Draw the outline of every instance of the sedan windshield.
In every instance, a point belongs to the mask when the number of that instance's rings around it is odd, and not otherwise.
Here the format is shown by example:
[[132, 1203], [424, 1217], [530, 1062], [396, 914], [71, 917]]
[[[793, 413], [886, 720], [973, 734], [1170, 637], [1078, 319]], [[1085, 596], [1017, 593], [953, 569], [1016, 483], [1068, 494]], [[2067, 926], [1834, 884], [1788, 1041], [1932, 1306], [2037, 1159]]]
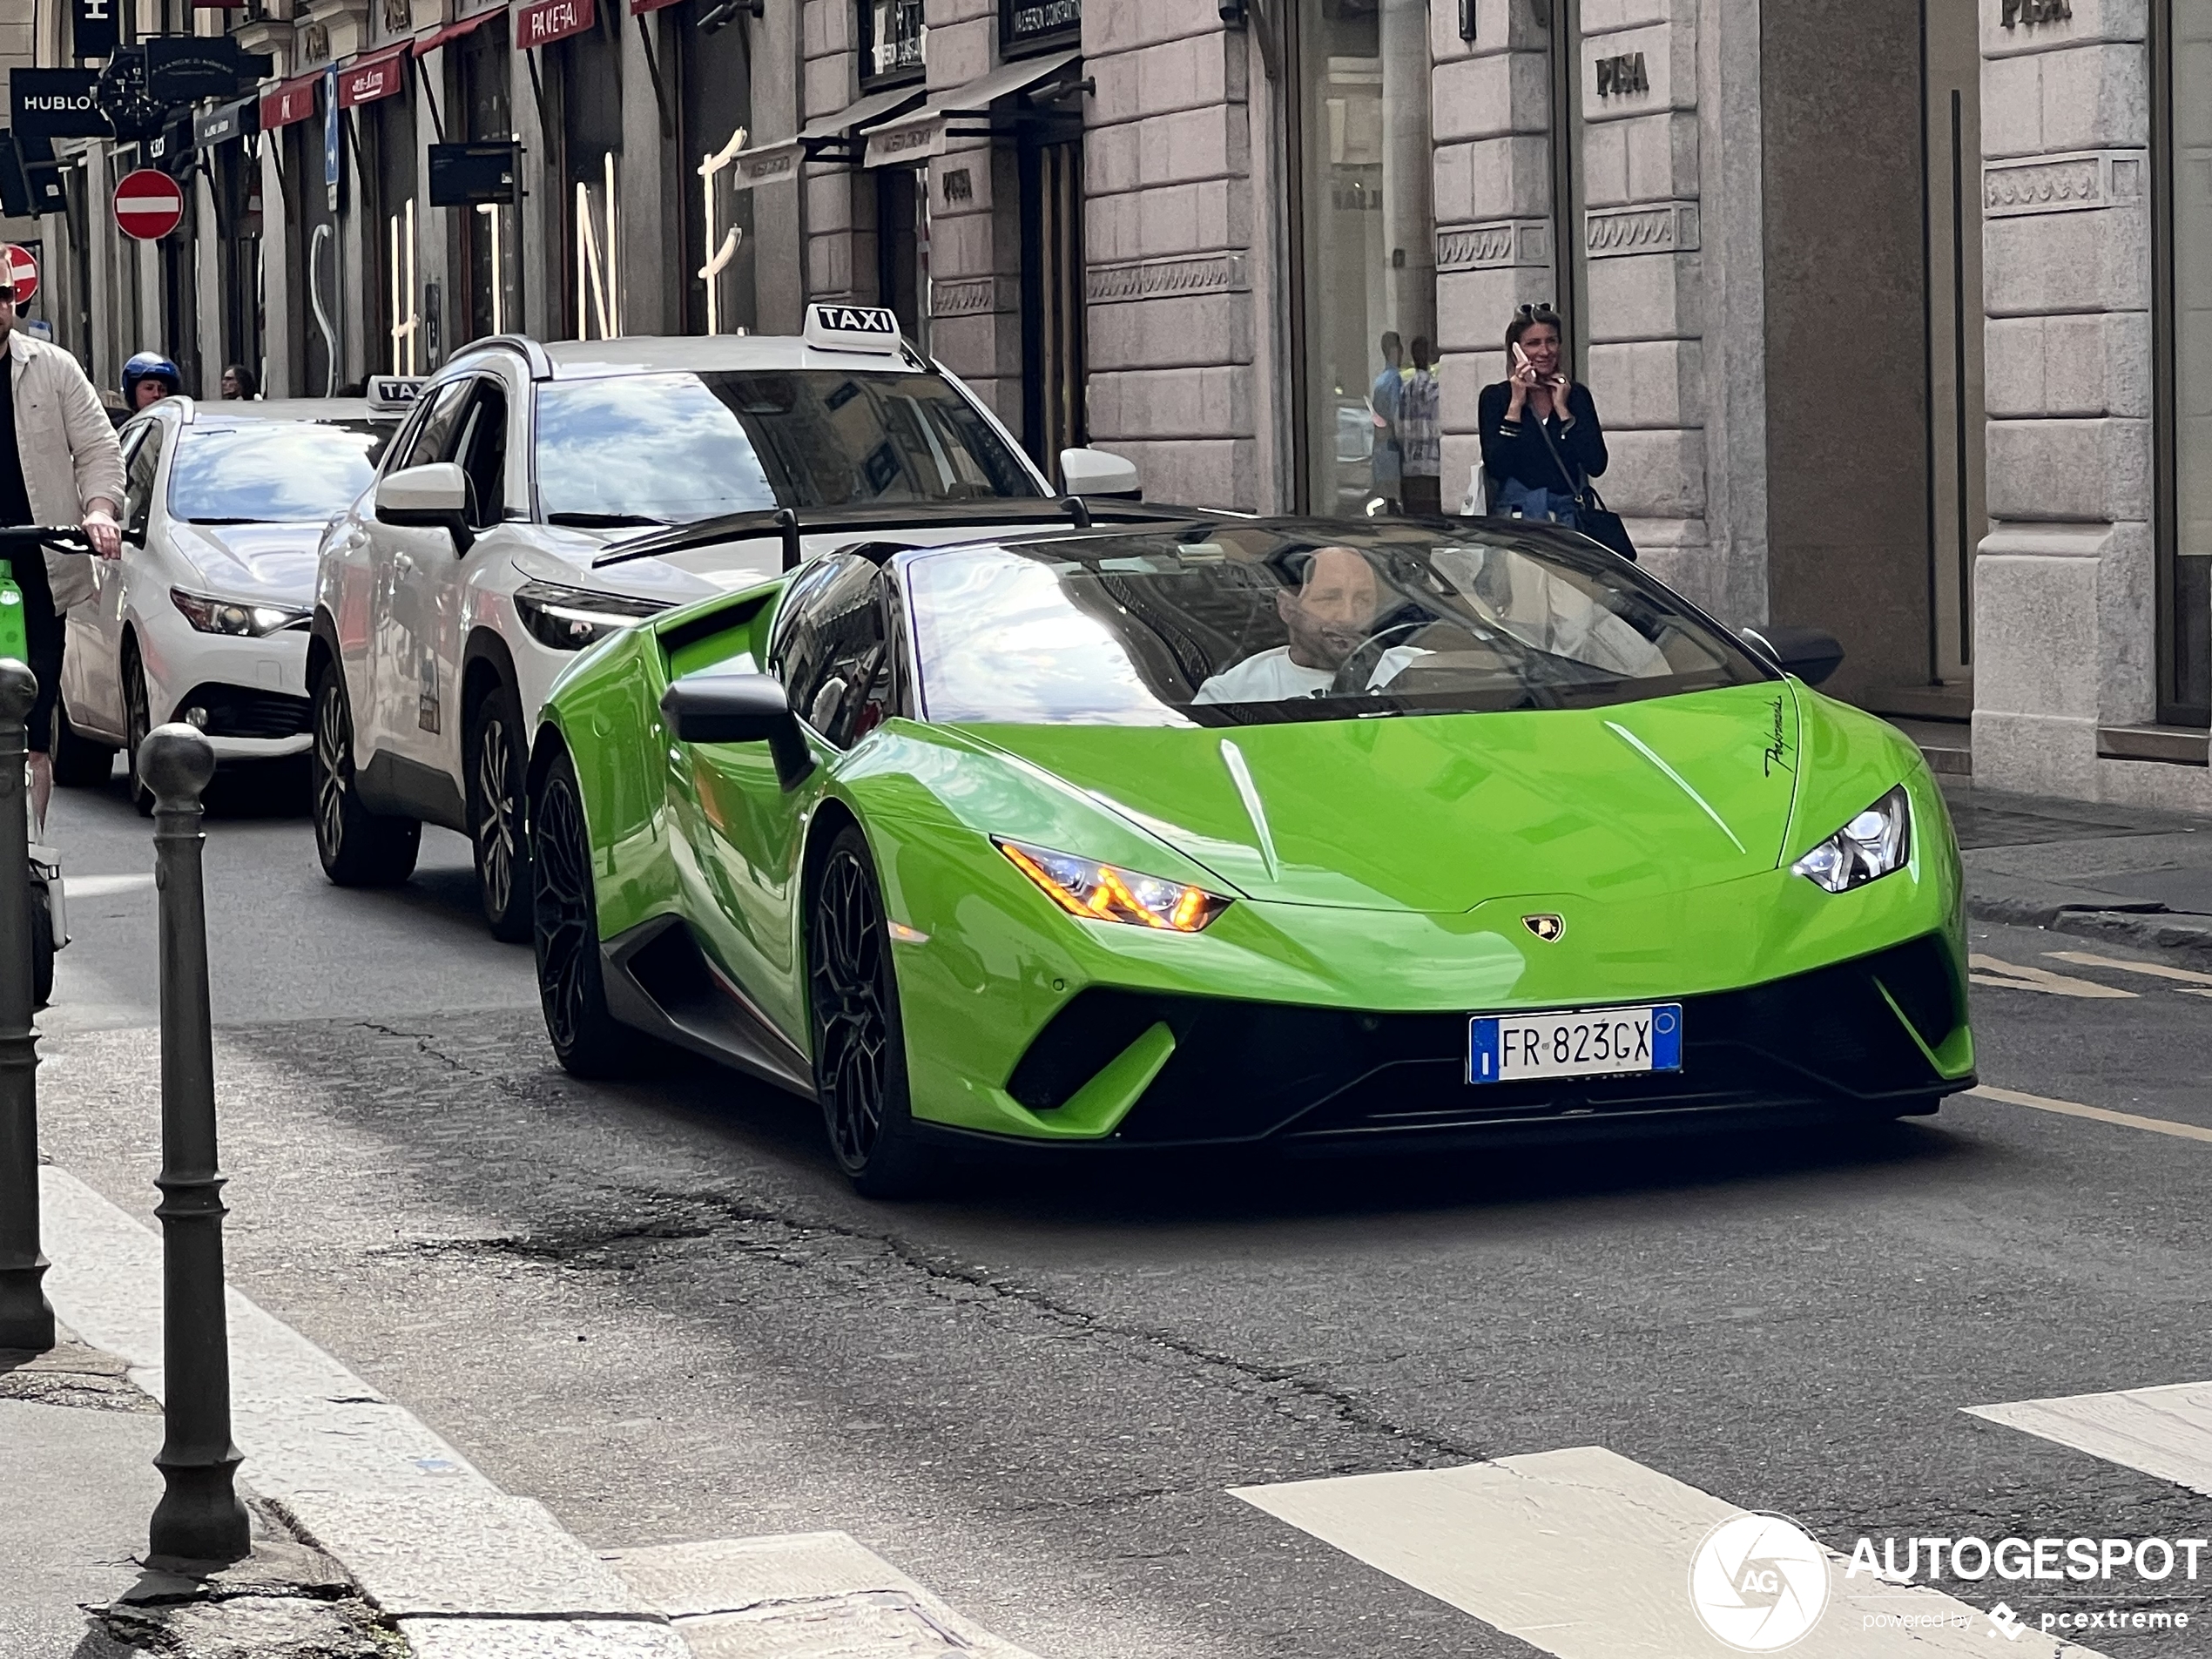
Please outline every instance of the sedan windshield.
[[171, 474], [168, 507], [172, 517], [203, 523], [324, 520], [344, 510], [369, 484], [389, 430], [364, 422], [285, 421], [267, 419], [225, 427], [187, 426]]
[[541, 506], [548, 522], [590, 525], [689, 523], [738, 512], [880, 503], [934, 503], [1038, 496], [1035, 482], [1007, 444], [951, 386], [934, 375], [810, 370], [650, 374], [546, 384], [537, 392], [536, 466]]
[[1772, 678], [1770, 671], [1662, 586], [1606, 552], [1556, 532], [1252, 525], [921, 552], [905, 563], [926, 715], [943, 722], [1223, 725], [1395, 715], [1595, 706]]

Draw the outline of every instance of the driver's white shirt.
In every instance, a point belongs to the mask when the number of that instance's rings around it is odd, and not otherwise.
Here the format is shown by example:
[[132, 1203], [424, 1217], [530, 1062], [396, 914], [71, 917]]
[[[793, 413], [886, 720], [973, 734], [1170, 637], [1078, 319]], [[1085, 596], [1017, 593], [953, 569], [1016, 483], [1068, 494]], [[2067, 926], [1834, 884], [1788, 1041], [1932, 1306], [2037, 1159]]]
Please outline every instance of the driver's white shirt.
[[[1194, 704], [1264, 702], [1306, 698], [1325, 694], [1336, 678], [1335, 670], [1305, 667], [1291, 661], [1288, 646], [1261, 652], [1204, 681], [1193, 698]], [[1397, 645], [1383, 652], [1367, 682], [1370, 691], [1388, 685], [1413, 659], [1426, 653], [1414, 648]]]

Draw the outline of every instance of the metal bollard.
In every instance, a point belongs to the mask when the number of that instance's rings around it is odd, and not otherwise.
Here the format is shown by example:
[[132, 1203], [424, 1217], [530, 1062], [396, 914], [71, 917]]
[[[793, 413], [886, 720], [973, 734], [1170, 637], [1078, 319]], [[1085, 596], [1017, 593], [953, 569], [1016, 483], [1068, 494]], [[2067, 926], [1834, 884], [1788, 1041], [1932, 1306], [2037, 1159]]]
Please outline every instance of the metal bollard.
[[41, 1284], [48, 1264], [41, 1251], [36, 1092], [36, 1034], [32, 1027], [33, 981], [25, 770], [25, 720], [37, 697], [37, 680], [28, 667], [16, 659], [0, 659], [0, 1348], [44, 1352], [55, 1345], [55, 1322]]
[[199, 730], [179, 722], [154, 729], [139, 750], [139, 772], [155, 795], [154, 833], [159, 935], [163, 1154], [157, 1211], [163, 1225], [165, 1393], [164, 1446], [155, 1460], [166, 1486], [151, 1521], [149, 1568], [184, 1570], [239, 1561], [250, 1552], [249, 1521], [233, 1480], [241, 1456], [233, 1442], [222, 1235], [221, 1176], [218, 1158], [202, 860], [201, 796], [215, 769], [212, 746]]

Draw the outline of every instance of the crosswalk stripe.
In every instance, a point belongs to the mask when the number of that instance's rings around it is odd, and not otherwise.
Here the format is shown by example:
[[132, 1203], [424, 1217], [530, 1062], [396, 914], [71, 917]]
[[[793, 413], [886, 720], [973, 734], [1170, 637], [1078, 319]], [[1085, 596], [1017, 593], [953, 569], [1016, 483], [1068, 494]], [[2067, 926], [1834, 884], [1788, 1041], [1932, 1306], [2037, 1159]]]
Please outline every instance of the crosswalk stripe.
[[2043, 952], [2047, 957], [2078, 965], [2101, 968], [2146, 975], [2199, 987], [2212, 987], [2212, 974], [2154, 963], [2116, 959], [2091, 953], [2070, 951]]
[[[1689, 1599], [1689, 1568], [1711, 1528], [1745, 1511], [1603, 1447], [1585, 1447], [1463, 1466], [1234, 1488], [1231, 1494], [1365, 1562], [1559, 1659], [1696, 1659], [1733, 1652], [1705, 1630]], [[1979, 1610], [1929, 1588], [1845, 1578], [1845, 1558], [1831, 1550], [1830, 1600], [1823, 1618], [1790, 1652], [1793, 1659], [1991, 1655], [1992, 1620]], [[2022, 1628], [2001, 1647], [2007, 1659], [2099, 1659], [2094, 1650]]]
[[2212, 1382], [2195, 1383], [1966, 1407], [1973, 1414], [2168, 1480], [2212, 1497]]
[[2001, 1103], [2187, 1139], [2212, 1143], [2212, 1128], [2134, 1114], [1986, 1085], [1979, 1085], [1967, 1091], [1968, 1095]]
[[2138, 998], [2138, 993], [2028, 965], [2014, 964], [1981, 953], [1969, 955], [1970, 979], [1973, 983], [2011, 989], [2051, 994], [2086, 999], [2128, 1000]]

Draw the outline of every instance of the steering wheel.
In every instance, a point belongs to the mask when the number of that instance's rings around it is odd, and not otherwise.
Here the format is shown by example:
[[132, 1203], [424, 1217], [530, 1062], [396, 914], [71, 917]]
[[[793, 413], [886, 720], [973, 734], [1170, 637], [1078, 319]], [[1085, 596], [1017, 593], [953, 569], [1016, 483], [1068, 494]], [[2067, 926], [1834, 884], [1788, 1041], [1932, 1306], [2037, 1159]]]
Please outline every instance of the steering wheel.
[[1332, 697], [1370, 694], [1370, 680], [1396, 635], [1408, 635], [1430, 625], [1435, 618], [1423, 617], [1388, 625], [1371, 634], [1358, 645], [1338, 669], [1324, 695]]

